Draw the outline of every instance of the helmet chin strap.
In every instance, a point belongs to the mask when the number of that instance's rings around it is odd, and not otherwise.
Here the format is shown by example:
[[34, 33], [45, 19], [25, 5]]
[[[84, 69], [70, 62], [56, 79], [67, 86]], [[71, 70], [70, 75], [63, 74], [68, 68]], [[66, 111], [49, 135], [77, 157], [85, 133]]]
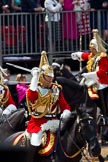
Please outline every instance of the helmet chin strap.
[[49, 88], [52, 82], [51, 80], [51, 82], [47, 80], [46, 79], [43, 74], [43, 80], [44, 80], [42, 84], [43, 87], [45, 88]]

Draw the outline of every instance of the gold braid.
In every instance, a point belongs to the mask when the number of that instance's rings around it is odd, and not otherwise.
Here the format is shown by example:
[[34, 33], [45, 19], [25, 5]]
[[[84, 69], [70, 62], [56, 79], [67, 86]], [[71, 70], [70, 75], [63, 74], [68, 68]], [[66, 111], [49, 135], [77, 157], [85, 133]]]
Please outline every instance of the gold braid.
[[95, 56], [91, 53], [90, 53], [87, 64], [86, 69], [87, 67], [88, 72], [91, 72], [95, 70], [96, 66], [98, 64], [98, 60], [96, 64], [95, 61], [99, 55], [101, 57], [106, 57], [107, 56], [105, 52], [97, 52], [95, 55]]
[[[52, 94], [51, 93], [47, 93], [49, 94], [45, 97], [44, 98], [44, 99], [40, 97], [42, 96], [38, 95], [38, 101], [33, 104], [32, 105], [31, 101], [28, 99], [27, 94], [26, 92], [26, 97], [27, 105], [30, 115], [35, 118], [41, 118], [47, 114], [49, 110], [48, 111], [48, 106], [49, 108], [51, 104], [52, 105], [53, 100], [52, 102]], [[34, 115], [33, 116], [32, 110], [35, 110], [41, 105], [39, 104], [46, 105], [46, 109], [45, 107], [44, 112], [43, 112], [39, 114], [38, 112], [38, 116]]]
[[[52, 114], [56, 113], [57, 108], [55, 107], [56, 108], [52, 110], [54, 111], [50, 110], [50, 108], [54, 103], [54, 99], [52, 94], [50, 90], [49, 91], [43, 98], [40, 93], [39, 91], [38, 95], [38, 99], [34, 104], [28, 99], [27, 92], [26, 93], [26, 98], [28, 110], [31, 116], [35, 118], [41, 118], [45, 116], [47, 114]], [[53, 89], [57, 90], [55, 89], [57, 88], [62, 89], [62, 86], [55, 83], [52, 83], [52, 85]], [[41, 106], [44, 106], [44, 108], [42, 107], [44, 111], [40, 112], [38, 112], [38, 108]], [[32, 110], [33, 111], [38, 113], [38, 115], [33, 114]], [[56, 99], [55, 103], [57, 101]]]
[[5, 105], [9, 98], [9, 90], [7, 86], [5, 85], [0, 84], [1, 85], [3, 86], [6, 91], [7, 92], [5, 97], [3, 97], [2, 101], [1, 99], [0, 105], [3, 106]]

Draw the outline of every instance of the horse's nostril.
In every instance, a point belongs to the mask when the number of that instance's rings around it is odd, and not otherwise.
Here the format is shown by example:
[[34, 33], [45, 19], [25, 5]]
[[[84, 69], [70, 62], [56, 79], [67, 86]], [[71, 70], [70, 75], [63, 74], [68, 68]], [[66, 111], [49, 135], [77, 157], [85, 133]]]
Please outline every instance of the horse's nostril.
[[97, 157], [101, 154], [101, 148], [99, 144], [97, 143], [95, 144], [91, 145], [93, 146], [89, 145], [89, 150], [90, 156]]

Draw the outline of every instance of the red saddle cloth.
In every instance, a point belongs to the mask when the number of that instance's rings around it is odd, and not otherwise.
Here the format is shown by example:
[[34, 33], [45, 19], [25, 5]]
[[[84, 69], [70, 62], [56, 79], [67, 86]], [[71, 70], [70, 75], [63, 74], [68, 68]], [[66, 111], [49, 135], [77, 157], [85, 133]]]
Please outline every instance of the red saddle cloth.
[[[57, 135], [49, 131], [46, 133], [46, 140], [44, 146], [42, 143], [42, 148], [41, 146], [38, 152], [39, 156], [47, 156], [52, 153], [55, 147], [56, 143], [56, 139]], [[23, 141], [25, 137], [25, 134], [24, 133], [20, 133], [19, 135], [14, 138], [13, 142], [13, 146], [14, 146]], [[26, 140], [25, 141], [26, 143]]]

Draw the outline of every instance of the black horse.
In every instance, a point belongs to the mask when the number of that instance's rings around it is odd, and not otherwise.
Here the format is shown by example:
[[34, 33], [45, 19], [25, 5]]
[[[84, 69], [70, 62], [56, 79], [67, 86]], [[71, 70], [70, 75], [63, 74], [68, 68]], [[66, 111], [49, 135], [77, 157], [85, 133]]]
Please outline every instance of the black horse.
[[[73, 74], [73, 78], [67, 78], [63, 76], [56, 76], [55, 80], [56, 80], [58, 84], [62, 85], [62, 90], [65, 98], [70, 106], [72, 110], [74, 110], [80, 107], [80, 105], [86, 104], [85, 105], [86, 111], [95, 118], [96, 118], [97, 107], [96, 103], [92, 101], [88, 94], [87, 87], [79, 84], [79, 83], [75, 78], [74, 80], [75, 76]], [[84, 109], [84, 106], [83, 107]]]
[[25, 130], [25, 126], [26, 118], [24, 114], [25, 114], [25, 109], [23, 108], [21, 109], [19, 109], [17, 110], [7, 117], [5, 115], [4, 120], [1, 124], [0, 122], [0, 142], [3, 142], [7, 137], [16, 132], [20, 131]]
[[[61, 129], [61, 125], [60, 123], [59, 128], [56, 135], [56, 139], [57, 139], [53, 150], [47, 150], [49, 148], [46, 148], [47, 152], [49, 154], [45, 155], [41, 154], [36, 155], [35, 162], [52, 162], [50, 161], [59, 162], [78, 162], [82, 159], [83, 155], [85, 158], [89, 158], [85, 155], [84, 150], [86, 148], [87, 148], [90, 155], [91, 156], [96, 157], [100, 155], [101, 150], [99, 142], [98, 143], [96, 123], [94, 119], [87, 113], [84, 112], [77, 115], [73, 113], [72, 113], [68, 120], [64, 122], [64, 125]], [[29, 142], [27, 142], [27, 140], [24, 134], [24, 132], [17, 132], [9, 137], [5, 140], [5, 144], [17, 146], [21, 147], [22, 146], [29, 146]], [[39, 152], [40, 154], [40, 150], [43, 148], [40, 148]], [[48, 146], [49, 146], [47, 143], [45, 144]], [[45, 147], [46, 146], [42, 147], [45, 148]]]

